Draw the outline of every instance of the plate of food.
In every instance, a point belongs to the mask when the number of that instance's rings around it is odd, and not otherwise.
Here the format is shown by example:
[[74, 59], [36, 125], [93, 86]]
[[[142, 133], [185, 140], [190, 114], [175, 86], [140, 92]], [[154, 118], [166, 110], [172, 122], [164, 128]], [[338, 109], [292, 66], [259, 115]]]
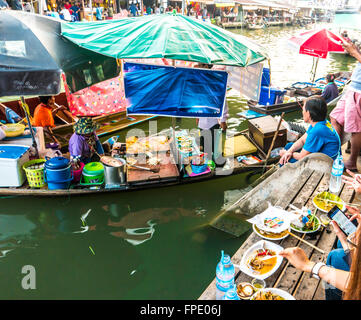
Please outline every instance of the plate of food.
[[275, 288], [265, 288], [258, 291], [252, 296], [250, 300], [296, 300], [294, 297], [287, 292], [283, 290]]
[[309, 213], [307, 216], [301, 215], [300, 214], [299, 218], [291, 222], [290, 227], [293, 230], [297, 232], [304, 233], [313, 233], [318, 231], [321, 225], [320, 219], [315, 215]]
[[320, 210], [324, 212], [327, 212], [331, 210], [334, 206], [338, 206], [343, 212], [346, 208], [344, 201], [339, 197], [338, 196], [326, 191], [318, 194], [313, 198], [313, 204]]
[[282, 262], [283, 258], [277, 254], [284, 249], [275, 243], [264, 240], [261, 240], [249, 248], [243, 255], [239, 266], [241, 271], [250, 276], [257, 279], [263, 280], [267, 278], [273, 274], [279, 267]]
[[262, 238], [267, 240], [271, 240], [275, 241], [280, 240], [286, 238], [289, 234], [288, 232], [291, 230], [287, 229], [289, 230], [285, 230], [279, 233], [268, 232], [258, 228], [254, 223], [253, 225], [253, 231]]
[[245, 300], [249, 300], [254, 294], [255, 292], [254, 288], [251, 283], [246, 282], [242, 282], [237, 285], [237, 293], [240, 298], [241, 299]]

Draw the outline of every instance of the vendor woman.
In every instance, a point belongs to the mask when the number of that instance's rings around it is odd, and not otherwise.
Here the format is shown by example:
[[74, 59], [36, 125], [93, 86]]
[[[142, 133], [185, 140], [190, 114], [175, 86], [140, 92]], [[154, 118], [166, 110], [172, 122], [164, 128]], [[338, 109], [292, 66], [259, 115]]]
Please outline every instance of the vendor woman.
[[93, 122], [91, 117], [82, 117], [74, 124], [74, 132], [69, 141], [69, 152], [72, 160], [74, 159], [78, 159], [85, 164], [86, 164], [92, 161], [99, 161], [99, 157], [104, 155], [104, 150], [95, 131], [97, 129], [97, 125]]
[[337, 86], [334, 81], [335, 80], [335, 76], [332, 74], [328, 74], [326, 77], [327, 84], [324, 89], [321, 96], [325, 99], [326, 103], [328, 103], [338, 97], [339, 93], [338, 87]]

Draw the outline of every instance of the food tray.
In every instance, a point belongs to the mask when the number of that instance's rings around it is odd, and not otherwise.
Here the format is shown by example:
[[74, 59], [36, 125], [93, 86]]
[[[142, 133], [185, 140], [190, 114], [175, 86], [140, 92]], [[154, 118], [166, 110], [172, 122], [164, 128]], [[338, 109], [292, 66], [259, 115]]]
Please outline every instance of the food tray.
[[[173, 157], [172, 153], [160, 153], [156, 156], [162, 161], [158, 165], [153, 167], [159, 169], [159, 172], [155, 172], [143, 170], [131, 167], [128, 167], [127, 172], [127, 182], [130, 184], [143, 184], [159, 182], [170, 181], [176, 181], [179, 177], [179, 171]], [[139, 164], [140, 166], [145, 167], [151, 168], [151, 166], [144, 164]]]
[[163, 142], [166, 137], [163, 135], [159, 135], [161, 136], [156, 136], [139, 138], [136, 142], [130, 145], [128, 143], [126, 146], [126, 153], [135, 155], [138, 154], [144, 154], [147, 152], [157, 153], [160, 152], [166, 152], [170, 151], [170, 145], [169, 141], [165, 142]]

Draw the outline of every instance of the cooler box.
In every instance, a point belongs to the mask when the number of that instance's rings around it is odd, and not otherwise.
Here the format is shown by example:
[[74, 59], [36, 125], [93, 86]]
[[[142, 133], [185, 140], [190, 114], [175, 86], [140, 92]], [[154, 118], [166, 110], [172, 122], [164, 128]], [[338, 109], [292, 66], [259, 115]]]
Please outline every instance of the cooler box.
[[283, 102], [283, 98], [286, 92], [286, 90], [282, 90], [275, 88], [270, 88], [265, 86], [261, 86], [261, 88], [259, 102], [260, 105], [267, 105], [267, 103], [270, 105], [282, 103]]
[[[249, 121], [249, 134], [253, 139], [266, 154], [271, 146], [272, 141], [277, 129], [278, 123], [276, 119], [271, 116], [266, 116], [250, 120]], [[279, 131], [274, 143], [273, 148], [282, 147], [286, 146], [287, 140], [287, 129], [281, 124]]]
[[30, 146], [16, 145], [0, 145], [0, 187], [17, 187], [22, 186], [26, 179], [26, 176], [22, 166], [25, 162], [29, 161], [29, 152]]

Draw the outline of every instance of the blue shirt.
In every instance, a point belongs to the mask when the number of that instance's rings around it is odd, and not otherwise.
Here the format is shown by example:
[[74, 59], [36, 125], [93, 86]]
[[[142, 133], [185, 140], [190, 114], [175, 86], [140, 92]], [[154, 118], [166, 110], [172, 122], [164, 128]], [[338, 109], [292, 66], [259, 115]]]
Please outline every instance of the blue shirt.
[[321, 96], [325, 99], [326, 103], [327, 103], [333, 100], [337, 97], [338, 97], [339, 93], [337, 85], [333, 82], [327, 84]]
[[303, 149], [311, 153], [315, 153], [318, 152], [323, 153], [329, 156], [334, 160], [335, 160], [340, 150], [340, 139], [336, 131], [332, 126], [328, 120], [317, 122], [314, 126], [310, 126], [307, 131], [307, 136], [305, 144], [304, 143]]

